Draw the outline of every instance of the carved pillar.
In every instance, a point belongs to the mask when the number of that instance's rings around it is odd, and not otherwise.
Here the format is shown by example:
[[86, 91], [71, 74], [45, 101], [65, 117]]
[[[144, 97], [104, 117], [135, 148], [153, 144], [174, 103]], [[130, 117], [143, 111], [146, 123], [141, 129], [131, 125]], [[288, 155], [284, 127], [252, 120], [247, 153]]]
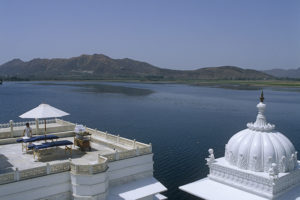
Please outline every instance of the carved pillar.
[[136, 148], [136, 139], [134, 139], [133, 144], [133, 148]]
[[10, 120], [9, 123], [10, 127], [11, 137], [14, 137], [13, 128], [13, 120]]

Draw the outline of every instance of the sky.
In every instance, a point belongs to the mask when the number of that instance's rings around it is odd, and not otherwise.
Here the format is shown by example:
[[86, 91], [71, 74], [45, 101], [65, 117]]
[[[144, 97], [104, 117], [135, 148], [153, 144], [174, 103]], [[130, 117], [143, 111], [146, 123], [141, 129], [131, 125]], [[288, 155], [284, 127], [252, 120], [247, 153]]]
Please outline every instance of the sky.
[[276, 68], [300, 68], [300, 0], [294, 0], [174, 0], [97, 0], [72, 0], [28, 0], [24, 1], [6, 0], [0, 0], [0, 65], [15, 58], [19, 58], [26, 61], [36, 58], [65, 58], [78, 56], [84, 54], [104, 54], [112, 58], [131, 58], [137, 60], [144, 61], [159, 67], [174, 69], [191, 69], [229, 65], [261, 70]]

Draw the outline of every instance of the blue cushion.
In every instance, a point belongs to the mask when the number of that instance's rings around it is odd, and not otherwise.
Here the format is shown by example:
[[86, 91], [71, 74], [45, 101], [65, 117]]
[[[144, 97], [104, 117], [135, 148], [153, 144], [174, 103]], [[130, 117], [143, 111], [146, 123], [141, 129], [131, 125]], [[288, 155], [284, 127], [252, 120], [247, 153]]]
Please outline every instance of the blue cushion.
[[52, 139], [58, 139], [59, 137], [55, 135], [41, 135], [39, 136], [35, 136], [28, 139], [26, 139], [20, 138], [15, 141], [20, 142], [25, 142], [23, 143], [32, 142], [43, 140], [47, 139], [45, 140]]
[[73, 142], [66, 140], [60, 140], [62, 141], [48, 142], [44, 143], [40, 145], [36, 145], [33, 147], [31, 148], [34, 148], [38, 150], [38, 149], [42, 149], [52, 147], [59, 146], [72, 145], [73, 143]]
[[29, 149], [33, 149], [36, 145], [34, 144], [30, 144], [30, 146], [29, 144], [27, 148]]
[[23, 142], [23, 138], [20, 138], [15, 141], [19, 143], [22, 142]]
[[35, 144], [34, 149], [38, 149], [36, 150], [41, 149], [47, 148], [52, 146], [48, 144], [50, 143], [44, 143], [40, 145], [36, 145]]
[[68, 140], [62, 140], [60, 141], [49, 142], [52, 144], [50, 145], [57, 146], [71, 145], [74, 143]]
[[35, 138], [34, 141], [42, 140], [47, 139], [58, 139], [59, 137], [55, 135], [43, 135], [34, 137]]

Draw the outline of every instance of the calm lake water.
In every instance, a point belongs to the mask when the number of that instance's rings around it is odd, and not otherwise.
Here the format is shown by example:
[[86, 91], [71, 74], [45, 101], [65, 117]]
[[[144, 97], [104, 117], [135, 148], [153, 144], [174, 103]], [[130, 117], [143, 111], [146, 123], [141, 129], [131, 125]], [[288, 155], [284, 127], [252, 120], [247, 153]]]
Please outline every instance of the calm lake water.
[[[237, 90], [170, 84], [111, 83], [107, 82], [5, 82], [0, 88], [0, 123], [6, 123], [11, 119], [15, 121], [23, 121], [18, 116], [43, 102], [61, 109], [72, 114], [62, 119], [87, 125], [87, 126], [147, 143], [152, 143], [154, 155], [154, 176], [169, 189], [165, 194], [172, 200], [196, 199], [186, 193], [179, 191], [177, 187], [207, 176], [208, 170], [204, 159], [208, 156], [207, 149], [214, 148], [216, 157], [223, 156], [225, 145], [231, 136], [240, 130], [246, 128], [246, 123], [255, 121], [257, 113], [256, 105], [260, 94], [259, 90]], [[266, 116], [268, 121], [275, 124], [277, 129], [285, 134], [293, 143], [298, 151], [300, 150], [300, 93], [289, 91], [277, 91], [265, 88], [265, 101], [267, 105]]]

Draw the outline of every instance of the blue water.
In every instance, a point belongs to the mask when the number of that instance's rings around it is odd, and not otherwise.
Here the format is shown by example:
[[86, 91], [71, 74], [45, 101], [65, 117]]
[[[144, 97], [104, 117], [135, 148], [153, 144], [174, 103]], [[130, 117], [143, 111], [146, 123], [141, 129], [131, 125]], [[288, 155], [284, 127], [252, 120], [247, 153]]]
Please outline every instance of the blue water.
[[[178, 186], [197, 180], [206, 176], [208, 171], [205, 161], [208, 148], [214, 148], [216, 157], [223, 156], [225, 144], [233, 134], [242, 129], [246, 128], [246, 123], [255, 121], [257, 111], [256, 107], [260, 93], [256, 90], [235, 90], [205, 87], [171, 84], [110, 83], [106, 82], [50, 82], [51, 84], [42, 85], [37, 82], [5, 82], [0, 88], [0, 123], [6, 123], [10, 120], [23, 121], [17, 116], [44, 102], [70, 113], [71, 115], [63, 118], [70, 121], [87, 125], [87, 126], [147, 143], [152, 143], [154, 155], [154, 176], [168, 188], [168, 192], [164, 193], [171, 199], [196, 199], [191, 196], [178, 190]], [[267, 107], [266, 114], [268, 122], [276, 124], [277, 129], [285, 134], [293, 143], [298, 151], [300, 150], [300, 92], [279, 91], [264, 89]], [[135, 90], [130, 88], [140, 88]]]

